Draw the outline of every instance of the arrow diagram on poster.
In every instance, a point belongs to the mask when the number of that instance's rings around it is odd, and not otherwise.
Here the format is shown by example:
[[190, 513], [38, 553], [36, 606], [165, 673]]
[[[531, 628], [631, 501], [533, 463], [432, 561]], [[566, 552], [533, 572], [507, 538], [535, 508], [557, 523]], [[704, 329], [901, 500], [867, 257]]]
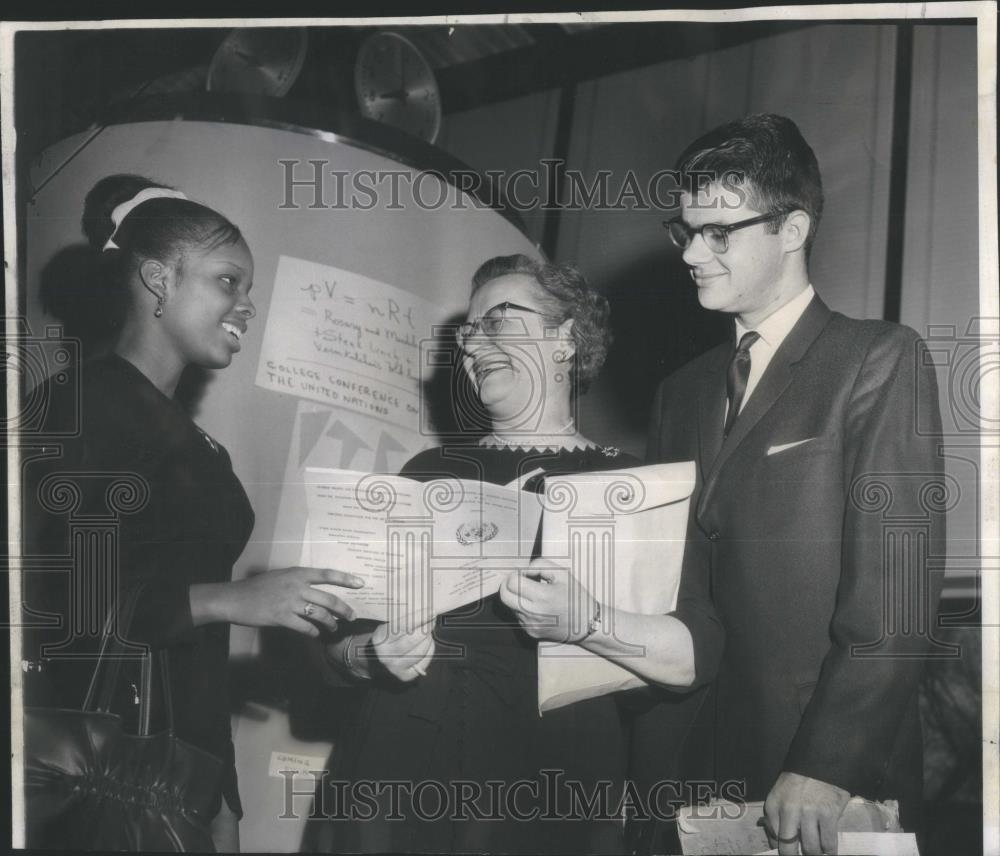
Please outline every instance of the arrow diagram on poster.
[[339, 469], [349, 469], [352, 462], [360, 449], [370, 449], [371, 447], [357, 434], [338, 419], [331, 427], [326, 436], [341, 440], [341, 454], [339, 464]]
[[312, 452], [322, 435], [330, 416], [328, 412], [305, 412], [300, 415], [299, 432], [299, 467], [301, 468], [307, 458]]
[[399, 443], [392, 435], [385, 431], [383, 431], [380, 437], [377, 449], [375, 455], [374, 472], [378, 472], [382, 473], [389, 472], [388, 465], [388, 456], [390, 452], [406, 452], [406, 447]]

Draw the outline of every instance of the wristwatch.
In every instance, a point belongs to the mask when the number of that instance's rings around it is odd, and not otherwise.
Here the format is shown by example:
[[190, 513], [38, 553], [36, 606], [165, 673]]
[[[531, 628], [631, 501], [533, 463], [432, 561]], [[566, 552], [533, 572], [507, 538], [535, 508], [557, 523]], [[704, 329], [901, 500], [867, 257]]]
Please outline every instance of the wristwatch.
[[357, 668], [352, 653], [352, 648], [355, 640], [352, 638], [347, 640], [343, 648], [343, 665], [352, 676], [360, 680], [371, 680], [371, 673], [363, 672]]

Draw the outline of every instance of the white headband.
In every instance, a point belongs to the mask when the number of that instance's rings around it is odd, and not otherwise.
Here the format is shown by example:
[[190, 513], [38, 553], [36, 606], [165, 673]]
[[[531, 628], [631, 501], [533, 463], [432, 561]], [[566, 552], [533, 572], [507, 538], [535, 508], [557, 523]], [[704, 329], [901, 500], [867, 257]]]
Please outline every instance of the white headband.
[[151, 187], [143, 190], [130, 199], [116, 206], [111, 213], [111, 219], [114, 225], [114, 229], [103, 247], [102, 251], [121, 248], [113, 240], [123, 220], [134, 208], [146, 201], [157, 198], [165, 198], [188, 199], [182, 192], [160, 187]]

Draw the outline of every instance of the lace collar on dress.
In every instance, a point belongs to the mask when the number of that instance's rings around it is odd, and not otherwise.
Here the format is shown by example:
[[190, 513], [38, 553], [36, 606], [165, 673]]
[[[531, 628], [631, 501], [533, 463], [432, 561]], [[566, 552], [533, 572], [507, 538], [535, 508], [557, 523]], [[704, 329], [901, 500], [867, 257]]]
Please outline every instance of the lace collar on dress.
[[603, 448], [578, 432], [571, 435], [526, 435], [516, 438], [503, 438], [491, 433], [480, 439], [479, 443], [481, 447], [530, 451], [568, 451], [595, 450]]

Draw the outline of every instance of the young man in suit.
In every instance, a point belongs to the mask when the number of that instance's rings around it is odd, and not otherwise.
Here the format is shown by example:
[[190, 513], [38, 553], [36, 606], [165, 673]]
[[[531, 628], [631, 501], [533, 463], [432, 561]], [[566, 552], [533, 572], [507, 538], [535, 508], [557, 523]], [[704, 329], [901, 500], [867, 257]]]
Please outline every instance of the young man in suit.
[[[678, 169], [693, 182], [684, 194], [679, 217], [667, 225], [671, 238], [682, 250], [703, 307], [733, 316], [735, 338], [692, 361], [662, 383], [653, 405], [649, 462], [695, 459], [699, 472], [684, 573], [706, 581], [727, 637], [718, 677], [701, 710], [695, 733], [711, 736], [701, 756], [717, 784], [740, 782], [747, 800], [765, 800], [766, 819], [781, 854], [836, 852], [837, 822], [851, 795], [900, 800], [904, 826], [921, 806], [922, 763], [917, 691], [940, 589], [940, 576], [928, 573], [927, 557], [943, 553], [943, 512], [932, 496], [941, 483], [940, 421], [934, 372], [916, 332], [893, 323], [850, 319], [830, 310], [813, 290], [806, 265], [822, 212], [822, 186], [816, 158], [792, 120], [774, 115], [756, 115], [716, 128], [693, 143], [681, 156]], [[902, 537], [892, 521], [908, 521], [910, 536]]]

